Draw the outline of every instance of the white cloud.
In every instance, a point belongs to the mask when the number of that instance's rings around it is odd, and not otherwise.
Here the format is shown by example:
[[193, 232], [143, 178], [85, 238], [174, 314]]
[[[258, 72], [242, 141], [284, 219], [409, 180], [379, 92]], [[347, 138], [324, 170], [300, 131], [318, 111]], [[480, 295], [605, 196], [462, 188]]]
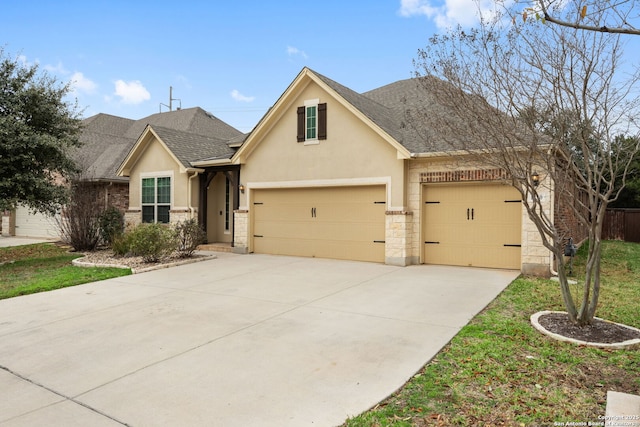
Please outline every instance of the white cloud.
[[150, 99], [150, 94], [140, 81], [137, 80], [128, 82], [121, 80], [117, 80], [115, 83], [115, 95], [121, 98], [121, 101], [126, 104], [138, 104]]
[[234, 100], [242, 102], [253, 102], [255, 99], [255, 97], [242, 95], [239, 91], [235, 89], [231, 91], [231, 96]]
[[88, 78], [84, 76], [82, 72], [75, 72], [70, 79], [71, 83], [72, 90], [75, 92], [83, 92], [87, 94], [95, 93], [97, 86], [98, 85]]
[[290, 56], [300, 56], [307, 60], [308, 56], [304, 51], [298, 49], [298, 48], [291, 46], [287, 46], [287, 54]]
[[445, 29], [460, 25], [464, 27], [469, 27], [478, 23], [480, 15], [487, 17], [494, 16], [496, 12], [497, 3], [493, 0], [400, 0], [400, 9], [398, 13], [404, 17], [409, 17], [419, 15], [423, 15], [434, 22], [439, 29]]
[[43, 67], [46, 71], [47, 71], [54, 74], [59, 74], [66, 75], [70, 72], [66, 70], [61, 62], [57, 62], [59, 63], [56, 65], [52, 65], [48, 64]]

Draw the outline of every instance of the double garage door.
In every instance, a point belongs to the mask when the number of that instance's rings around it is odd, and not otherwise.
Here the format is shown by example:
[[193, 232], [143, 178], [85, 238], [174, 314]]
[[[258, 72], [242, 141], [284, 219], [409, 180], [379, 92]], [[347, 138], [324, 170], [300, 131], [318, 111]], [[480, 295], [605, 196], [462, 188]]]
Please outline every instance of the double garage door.
[[511, 269], [521, 269], [521, 234], [522, 206], [520, 193], [511, 186], [497, 184], [493, 185], [482, 184], [448, 185], [424, 185], [423, 190], [423, 200], [422, 223], [424, 242], [424, 263]]
[[[258, 189], [253, 191], [253, 252], [261, 253], [380, 262], [385, 262], [385, 229], [386, 191], [384, 186], [354, 186], [346, 187], [272, 189]], [[521, 269], [521, 233], [522, 211], [521, 197], [518, 191], [508, 185], [468, 184], [449, 185], [423, 185], [422, 226], [424, 263], [511, 269]]]
[[260, 253], [380, 262], [385, 261], [385, 224], [386, 194], [384, 186], [353, 186], [348, 187], [295, 188], [277, 189], [258, 189], [253, 191], [253, 252]]

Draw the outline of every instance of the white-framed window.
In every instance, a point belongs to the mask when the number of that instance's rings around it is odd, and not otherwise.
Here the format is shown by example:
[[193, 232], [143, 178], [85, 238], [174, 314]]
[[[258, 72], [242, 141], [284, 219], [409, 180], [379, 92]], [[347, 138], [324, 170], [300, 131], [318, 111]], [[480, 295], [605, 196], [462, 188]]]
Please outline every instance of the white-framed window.
[[304, 145], [318, 144], [320, 140], [327, 139], [327, 103], [319, 103], [319, 99], [304, 100], [304, 105], [297, 108], [298, 121], [297, 122], [297, 141], [306, 143]]
[[171, 195], [171, 176], [155, 176], [153, 177], [142, 177], [141, 184], [142, 222], [149, 223], [170, 223]]
[[317, 105], [312, 105], [310, 106], [305, 106], [305, 140], [309, 141], [310, 140], [317, 140]]

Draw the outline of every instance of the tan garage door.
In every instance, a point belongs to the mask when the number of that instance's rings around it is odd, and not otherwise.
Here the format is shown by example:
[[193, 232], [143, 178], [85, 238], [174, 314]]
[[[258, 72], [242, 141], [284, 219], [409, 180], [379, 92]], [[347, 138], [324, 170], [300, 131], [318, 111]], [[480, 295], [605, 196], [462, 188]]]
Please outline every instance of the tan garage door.
[[511, 186], [496, 184], [467, 184], [463, 185], [424, 185], [423, 190], [423, 213], [424, 263], [512, 269], [521, 269], [521, 222], [522, 209], [520, 193]]
[[260, 253], [355, 260], [365, 261], [384, 262], [385, 217], [386, 201], [384, 186], [360, 186], [354, 187], [301, 188], [281, 189], [265, 189], [255, 190], [253, 196], [253, 252]]

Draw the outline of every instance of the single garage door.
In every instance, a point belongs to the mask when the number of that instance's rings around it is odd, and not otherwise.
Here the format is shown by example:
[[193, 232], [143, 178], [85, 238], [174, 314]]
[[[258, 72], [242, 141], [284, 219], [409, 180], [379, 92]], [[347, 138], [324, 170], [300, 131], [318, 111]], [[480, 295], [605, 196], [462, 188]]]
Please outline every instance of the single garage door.
[[22, 207], [18, 207], [16, 210], [15, 223], [15, 235], [22, 237], [55, 238], [59, 238], [60, 234], [56, 219], [53, 217], [38, 213], [31, 213], [28, 208]]
[[384, 262], [384, 254], [386, 194], [384, 186], [359, 186], [351, 187], [296, 188], [280, 189], [260, 189], [253, 192], [253, 252], [260, 253], [366, 261]]
[[521, 228], [522, 214], [521, 195], [516, 189], [508, 185], [494, 184], [490, 185], [484, 184], [443, 185], [424, 185], [423, 190], [423, 210], [424, 262], [430, 264], [436, 264], [514, 269], [521, 269]]

